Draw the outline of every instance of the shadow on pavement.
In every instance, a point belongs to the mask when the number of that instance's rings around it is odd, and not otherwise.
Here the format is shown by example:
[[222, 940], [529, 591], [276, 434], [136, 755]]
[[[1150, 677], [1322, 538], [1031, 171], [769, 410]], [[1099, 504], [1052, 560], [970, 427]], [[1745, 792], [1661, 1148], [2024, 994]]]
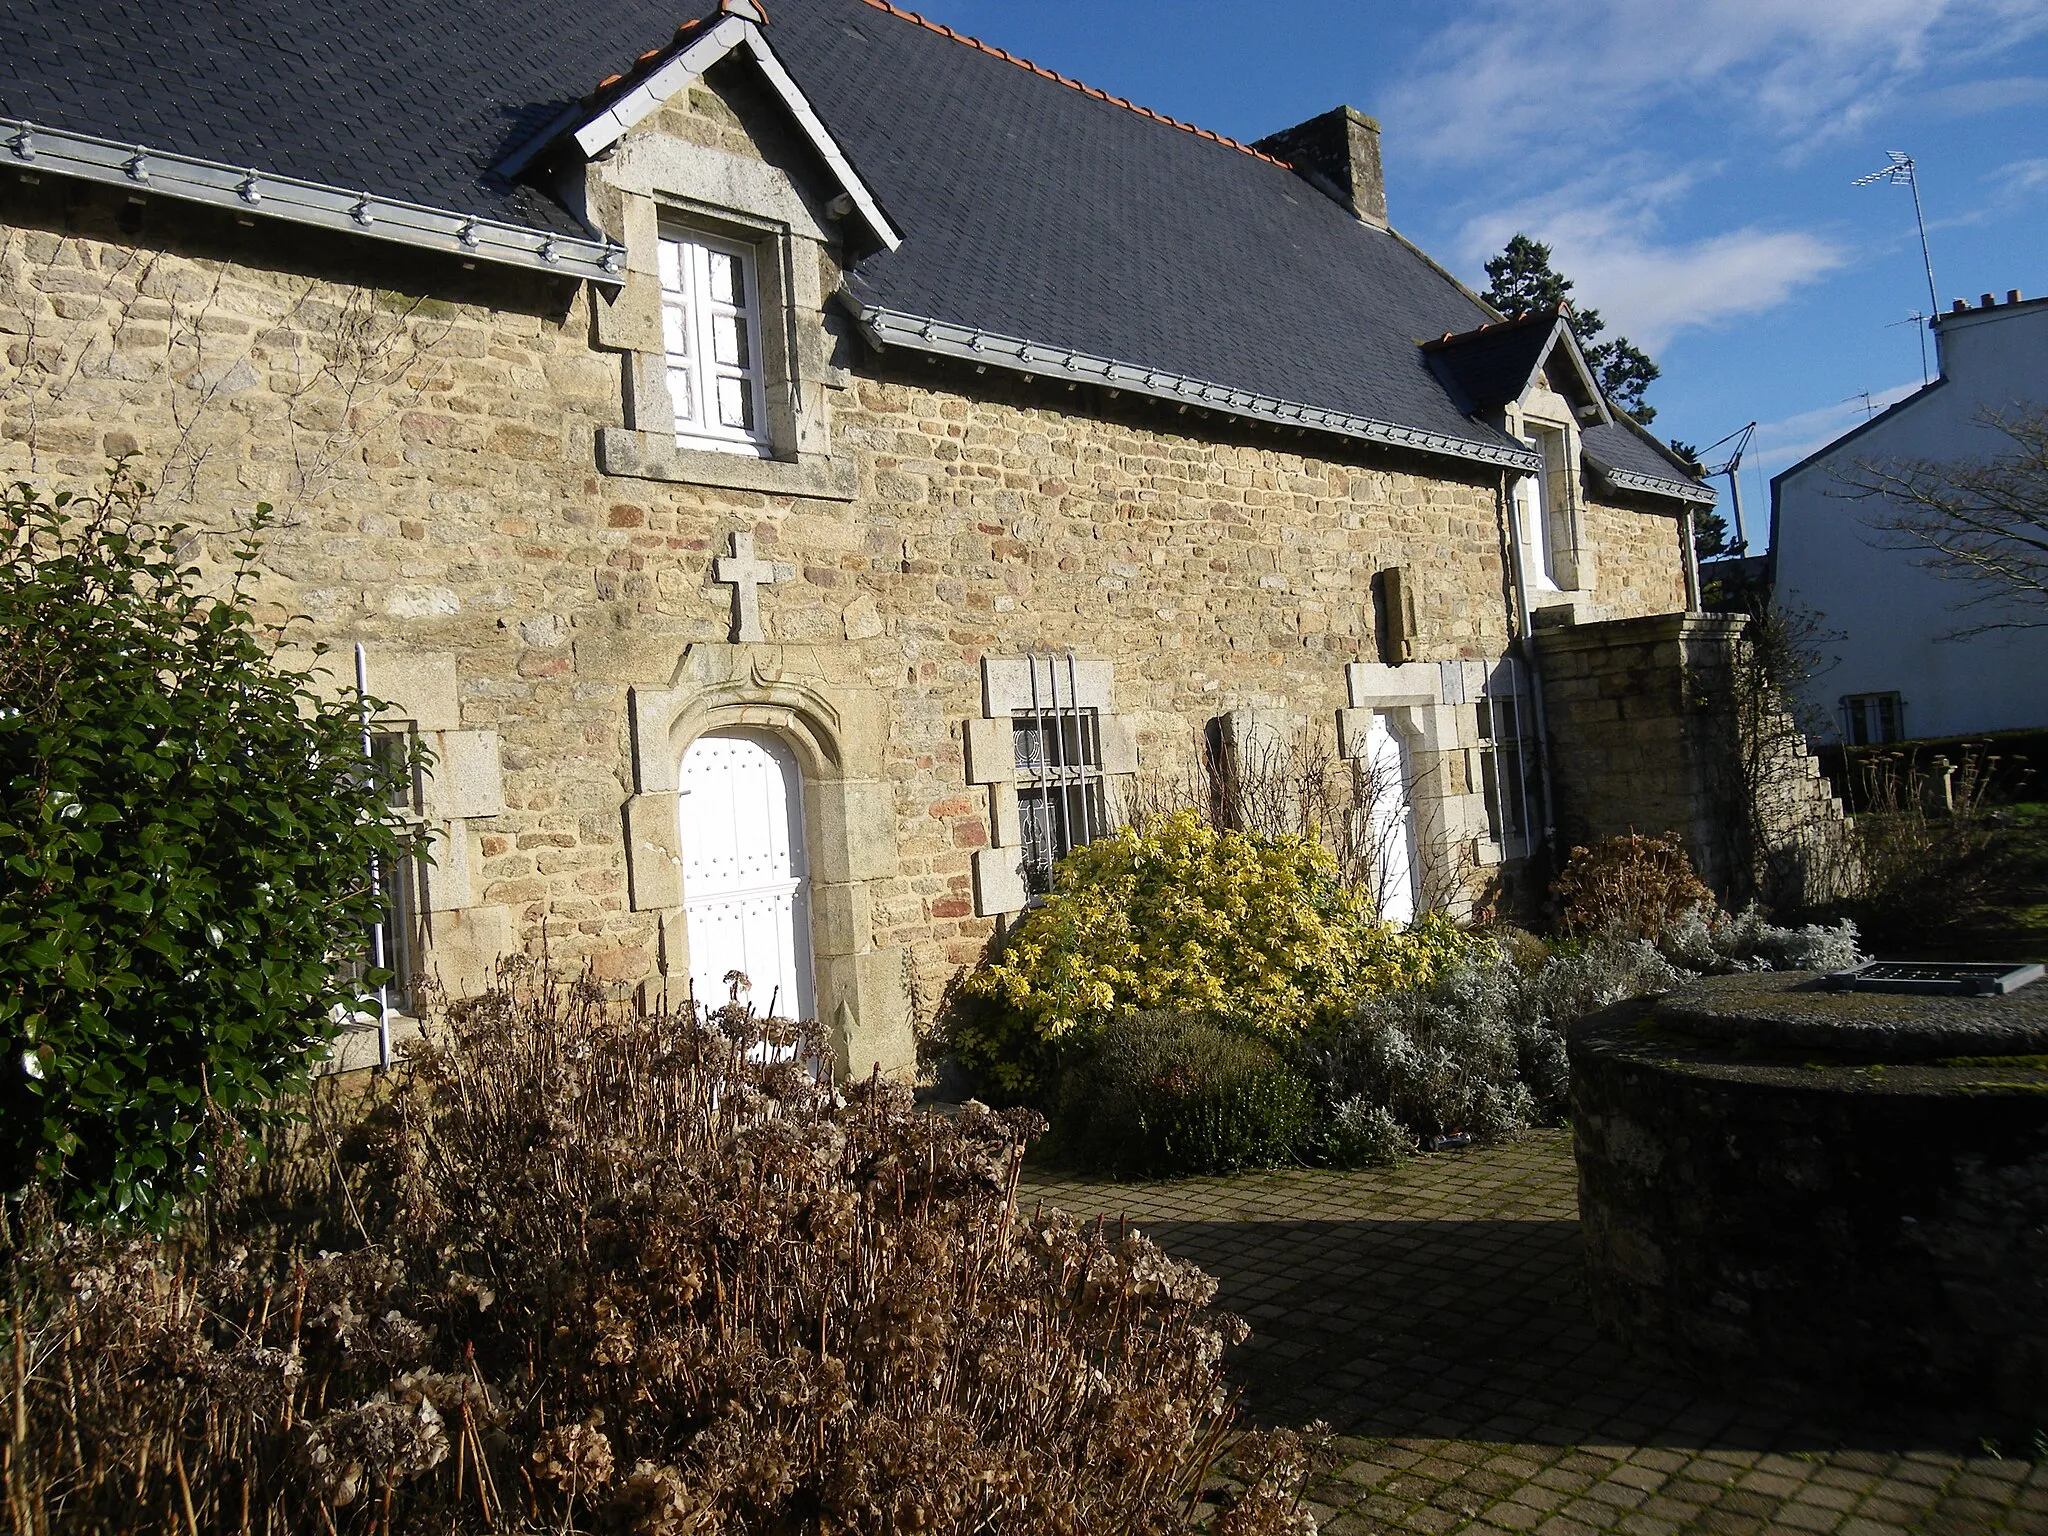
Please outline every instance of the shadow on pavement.
[[1149, 1221], [1135, 1223], [1172, 1255], [1197, 1263], [1220, 1281], [1218, 1304], [1246, 1319], [1254, 1334], [1229, 1360], [1253, 1413], [1266, 1422], [1299, 1424], [1318, 1417], [1349, 1435], [1582, 1445], [1606, 1443], [1708, 1450], [1977, 1450], [1976, 1434], [1952, 1417], [1909, 1416], [1902, 1405], [1799, 1402], [1761, 1392], [1740, 1398], [1714, 1393], [1678, 1371], [1638, 1359], [1596, 1332], [1581, 1293], [1579, 1226], [1567, 1220]]

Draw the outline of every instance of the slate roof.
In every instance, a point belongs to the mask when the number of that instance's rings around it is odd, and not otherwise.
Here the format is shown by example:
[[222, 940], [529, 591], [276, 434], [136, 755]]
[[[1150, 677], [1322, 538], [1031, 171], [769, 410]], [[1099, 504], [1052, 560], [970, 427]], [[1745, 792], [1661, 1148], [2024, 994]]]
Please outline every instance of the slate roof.
[[490, 176], [489, 168], [508, 148], [530, 136], [631, 58], [618, 39], [637, 38], [637, 50], [667, 44], [681, 17], [650, 0], [598, 0], [575, 15], [540, 0], [93, 0], [7, 0], [0, 8], [0, 116], [346, 187], [565, 234], [582, 232], [577, 221], [546, 195]]
[[1710, 505], [1717, 497], [1712, 487], [1692, 478], [1688, 470], [1666, 446], [1630, 418], [1617, 414], [1613, 422], [1584, 427], [1580, 433], [1583, 453], [1600, 470], [1616, 471], [1671, 483], [1684, 489], [1683, 499]]
[[[1271, 159], [1099, 96], [863, 0], [772, 0], [766, 38], [905, 238], [899, 249], [870, 254], [848, 276], [860, 302], [1476, 442], [1520, 446], [1469, 415], [1418, 346], [1424, 339], [1475, 329], [1494, 317], [1399, 236], [1371, 228]], [[351, 0], [10, 0], [0, 11], [0, 115], [573, 235], [580, 225], [542, 192], [495, 176], [491, 168], [648, 50], [665, 48], [689, 14], [646, 0]], [[1625, 431], [1607, 451], [1646, 474], [1676, 479], [1675, 465]]]

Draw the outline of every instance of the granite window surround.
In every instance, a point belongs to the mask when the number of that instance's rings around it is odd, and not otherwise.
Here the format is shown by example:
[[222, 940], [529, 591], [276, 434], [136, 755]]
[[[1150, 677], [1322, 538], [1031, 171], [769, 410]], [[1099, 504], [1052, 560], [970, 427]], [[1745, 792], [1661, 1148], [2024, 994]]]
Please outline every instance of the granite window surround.
[[[428, 761], [415, 780], [406, 814], [429, 835], [426, 855], [414, 872], [415, 959], [420, 977], [434, 977], [452, 998], [473, 994], [491, 984], [499, 958], [517, 949], [513, 910], [486, 901], [481, 837], [491, 821], [506, 811], [501, 741], [496, 731], [463, 728], [455, 654], [373, 642], [364, 649], [368, 693], [389, 706], [372, 724], [376, 735], [417, 741], [427, 749]], [[279, 665], [311, 670], [314, 690], [329, 698], [350, 698], [356, 678], [345, 650], [319, 654], [294, 645], [278, 650]]]
[[1025, 722], [1024, 740], [1031, 741], [1034, 721], [1051, 722], [1054, 730], [1081, 729], [1088, 737], [1086, 784], [1077, 786], [1091, 808], [1100, 807], [1103, 826], [1089, 828], [1095, 836], [1112, 829], [1138, 758], [1133, 722], [1115, 712], [1113, 698], [1114, 667], [1107, 661], [1041, 655], [1029, 657], [982, 659], [983, 713], [964, 724], [966, 779], [990, 792], [991, 846], [976, 852], [972, 871], [976, 914], [1001, 917], [1024, 911], [1034, 899], [1020, 790], [1063, 790], [1066, 776], [1018, 761], [1019, 721]]
[[[1585, 502], [1580, 431], [1566, 402], [1548, 391], [1530, 391], [1537, 398], [1509, 408], [1506, 430], [1545, 453], [1546, 470], [1525, 478], [1517, 490], [1516, 517], [1532, 607], [1564, 601], [1562, 594], [1583, 593], [1592, 585], [1584, 527]], [[1528, 522], [1531, 511], [1543, 520], [1539, 525]]]
[[[766, 163], [661, 134], [656, 119], [587, 168], [589, 207], [604, 227], [617, 229], [626, 251], [624, 280], [615, 293], [590, 286], [595, 345], [622, 354], [624, 426], [602, 428], [597, 435], [597, 467], [606, 474], [783, 495], [850, 501], [858, 494], [858, 473], [850, 457], [831, 452], [830, 401], [851, 379], [832, 364], [832, 339], [826, 327], [826, 268], [834, 234], [827, 219], [780, 169]], [[699, 446], [677, 437], [662, 326], [661, 238], [705, 239], [746, 249], [758, 286], [762, 418], [757, 453]]]

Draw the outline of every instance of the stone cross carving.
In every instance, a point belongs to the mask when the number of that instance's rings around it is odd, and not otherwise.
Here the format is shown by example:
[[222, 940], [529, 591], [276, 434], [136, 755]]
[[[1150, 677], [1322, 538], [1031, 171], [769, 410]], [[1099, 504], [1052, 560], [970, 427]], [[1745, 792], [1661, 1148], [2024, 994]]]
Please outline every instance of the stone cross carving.
[[735, 532], [730, 535], [731, 555], [717, 558], [714, 564], [714, 580], [734, 586], [734, 612], [732, 640], [739, 643], [763, 643], [765, 639], [760, 617], [759, 590], [760, 585], [793, 580], [796, 572], [791, 565], [759, 559], [755, 554], [753, 533]]

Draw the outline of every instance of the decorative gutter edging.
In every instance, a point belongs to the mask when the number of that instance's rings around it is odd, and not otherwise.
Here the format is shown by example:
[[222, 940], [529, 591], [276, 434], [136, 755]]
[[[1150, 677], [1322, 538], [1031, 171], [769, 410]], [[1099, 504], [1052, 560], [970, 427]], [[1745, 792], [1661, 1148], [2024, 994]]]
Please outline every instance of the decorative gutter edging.
[[462, 258], [547, 272], [615, 287], [623, 283], [624, 248], [606, 240], [567, 236], [367, 193], [34, 124], [26, 120], [0, 122], [0, 163], [18, 171], [68, 176], [167, 197], [441, 252]]
[[1663, 478], [1605, 466], [1600, 466], [1600, 475], [1618, 489], [1636, 491], [1702, 505], [1714, 505], [1718, 499], [1716, 491], [1711, 487], [1691, 482]]
[[1202, 407], [1227, 414], [1339, 435], [1371, 442], [1538, 473], [1545, 463], [1534, 451], [1405, 426], [1242, 390], [1176, 373], [873, 306], [857, 305], [858, 320], [871, 341], [881, 348], [900, 347], [1053, 378], [1081, 382]]

